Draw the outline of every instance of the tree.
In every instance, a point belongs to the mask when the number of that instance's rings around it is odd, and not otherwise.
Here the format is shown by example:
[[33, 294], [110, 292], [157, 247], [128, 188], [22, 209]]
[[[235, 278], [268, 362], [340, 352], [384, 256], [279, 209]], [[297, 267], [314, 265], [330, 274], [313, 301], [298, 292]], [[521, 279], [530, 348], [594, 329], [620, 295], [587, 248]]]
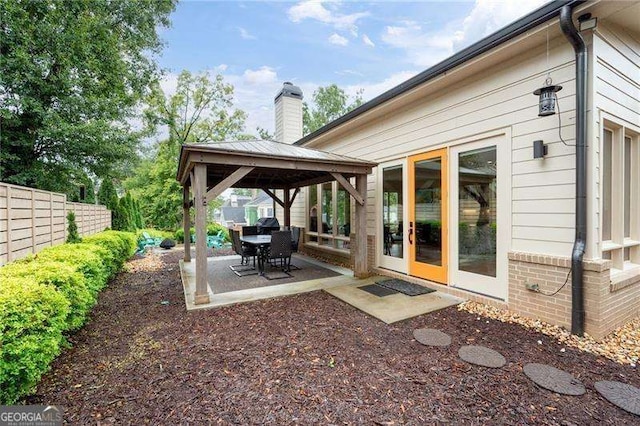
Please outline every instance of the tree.
[[233, 86], [225, 83], [222, 76], [218, 74], [212, 81], [206, 74], [194, 75], [184, 70], [178, 78], [176, 92], [172, 95], [165, 94], [159, 85], [155, 85], [151, 94], [147, 100], [148, 106], [145, 112], [145, 120], [152, 133], [157, 133], [159, 127], [164, 127], [170, 137], [157, 143], [153, 155], [140, 163], [133, 177], [126, 181], [125, 185], [141, 203], [144, 221], [157, 228], [171, 230], [179, 226], [182, 219], [182, 189], [176, 178], [179, 153], [182, 144], [231, 140], [243, 137], [244, 122], [246, 115], [242, 110], [233, 109]]
[[313, 107], [310, 107], [305, 101], [303, 104], [303, 131], [305, 135], [313, 132], [328, 123], [336, 119], [362, 104], [362, 91], [358, 91], [354, 99], [350, 102], [349, 96], [340, 88], [335, 83], [325, 87], [320, 87], [312, 94]]
[[116, 191], [111, 178], [104, 178], [101, 184], [97, 195], [99, 203], [105, 206], [109, 209], [113, 211], [117, 205], [118, 199]]
[[77, 225], [75, 219], [75, 213], [72, 211], [67, 212], [68, 233], [66, 241], [68, 243], [78, 243], [82, 241], [79, 235]]
[[135, 159], [139, 135], [131, 131], [126, 120], [132, 116], [139, 101], [157, 75], [157, 66], [152, 56], [160, 51], [161, 43], [157, 31], [169, 24], [169, 16], [175, 5], [175, 0], [158, 0], [141, 2], [103, 0], [81, 1], [41, 0], [2, 1], [2, 17], [0, 21], [0, 114], [2, 121], [2, 143], [0, 149], [0, 180], [8, 182], [71, 194], [77, 191], [76, 182], [88, 174], [101, 178], [129, 166], [130, 160]]
[[274, 139], [274, 135], [272, 134], [267, 130], [259, 126], [255, 128], [258, 135], [258, 137], [262, 140], [273, 141]]

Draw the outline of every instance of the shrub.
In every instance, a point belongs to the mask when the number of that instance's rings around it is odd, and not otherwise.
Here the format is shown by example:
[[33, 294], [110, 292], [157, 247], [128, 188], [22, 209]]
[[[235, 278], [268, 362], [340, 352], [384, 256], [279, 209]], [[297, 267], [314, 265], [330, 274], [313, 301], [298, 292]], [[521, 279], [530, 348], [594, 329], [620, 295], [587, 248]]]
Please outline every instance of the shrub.
[[110, 273], [112, 274], [120, 270], [125, 261], [132, 256], [135, 252], [137, 244], [137, 240], [134, 233], [114, 231], [107, 231], [84, 238], [84, 242], [97, 245], [108, 250], [108, 252], [115, 255]]
[[42, 250], [37, 257], [38, 261], [44, 260], [55, 261], [65, 263], [76, 268], [85, 277], [87, 287], [94, 297], [105, 285], [110, 275], [111, 268], [104, 264], [101, 255], [105, 255], [105, 250], [99, 246], [92, 244], [81, 243], [71, 245], [67, 244], [53, 247]]
[[[180, 243], [184, 243], [184, 232], [183, 228], [181, 228], [176, 230], [174, 234], [175, 240], [179, 242]], [[190, 235], [192, 236], [191, 241], [193, 241], [193, 237], [195, 236], [195, 230], [194, 228], [190, 228]]]
[[68, 243], [78, 243], [82, 241], [79, 235], [77, 225], [75, 221], [75, 214], [73, 211], [69, 211], [67, 215], [68, 229], [68, 233], [66, 241]]
[[69, 313], [69, 303], [61, 292], [52, 286], [38, 283], [32, 278], [26, 277], [2, 278], [0, 285], [0, 365], [0, 404], [14, 404], [20, 396], [30, 392], [37, 383], [43, 373], [47, 371], [50, 363], [59, 354], [63, 338], [62, 331], [67, 327], [66, 320]]
[[76, 267], [61, 262], [44, 260], [42, 261], [33, 261], [26, 263], [11, 263], [0, 269], [0, 278], [3, 280], [13, 278], [27, 278], [34, 279], [36, 283], [52, 286], [58, 289], [64, 296], [70, 304], [70, 309], [69, 314], [66, 320], [67, 325], [64, 329], [73, 330], [80, 328], [84, 323], [88, 312], [96, 302], [96, 298], [88, 288], [83, 274], [78, 271]]
[[215, 236], [221, 231], [223, 231], [223, 235], [225, 239], [225, 241], [231, 241], [229, 235], [228, 229], [224, 226], [220, 224], [216, 223], [209, 223], [207, 226], [207, 235], [211, 236]]

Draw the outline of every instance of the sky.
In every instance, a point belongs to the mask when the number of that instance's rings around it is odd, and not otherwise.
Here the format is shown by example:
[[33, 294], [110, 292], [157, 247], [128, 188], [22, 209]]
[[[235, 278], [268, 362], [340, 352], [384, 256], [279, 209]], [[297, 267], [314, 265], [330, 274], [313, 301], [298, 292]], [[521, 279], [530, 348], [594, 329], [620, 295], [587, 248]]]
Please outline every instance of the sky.
[[284, 81], [290, 81], [301, 87], [308, 103], [317, 87], [335, 83], [353, 97], [361, 89], [364, 101], [371, 99], [541, 6], [547, 0], [417, 1], [410, 2], [394, 1], [361, 2], [357, 1], [308, 1], [294, 2], [236, 1], [204, 1], [182, 0], [171, 17], [172, 27], [160, 31], [166, 47], [159, 59], [160, 66], [167, 71], [161, 84], [167, 94], [174, 91], [178, 74], [184, 69], [197, 73], [222, 74], [226, 82], [235, 86], [234, 106], [247, 112], [246, 131], [254, 134], [257, 125], [274, 133], [273, 101]]

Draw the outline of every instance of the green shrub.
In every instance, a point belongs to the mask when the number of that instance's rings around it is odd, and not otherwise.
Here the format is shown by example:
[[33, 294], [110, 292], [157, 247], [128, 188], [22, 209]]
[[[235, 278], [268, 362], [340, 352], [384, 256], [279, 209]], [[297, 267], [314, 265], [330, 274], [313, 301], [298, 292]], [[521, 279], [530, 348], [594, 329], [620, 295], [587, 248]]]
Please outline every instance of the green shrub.
[[94, 244], [81, 243], [79, 244], [68, 244], [47, 248], [41, 251], [37, 257], [38, 261], [46, 260], [66, 263], [74, 267], [85, 276], [87, 287], [94, 297], [105, 286], [110, 275], [111, 269], [104, 262], [102, 258], [105, 254], [106, 250], [101, 247]]
[[[180, 243], [184, 243], [184, 232], [183, 228], [182, 228], [175, 230], [174, 236], [175, 240]], [[194, 228], [190, 228], [190, 233], [192, 237], [191, 240], [192, 242], [195, 235], [195, 230]]]
[[223, 235], [225, 239], [225, 241], [231, 241], [230, 238], [228, 230], [226, 227], [220, 224], [216, 223], [209, 223], [207, 226], [207, 235], [212, 236], [216, 236], [221, 231], [223, 231]]
[[[108, 252], [114, 255], [113, 263], [111, 264], [110, 273], [111, 275], [120, 270], [125, 261], [131, 257], [135, 252], [137, 244], [137, 240], [134, 233], [114, 231], [106, 231], [85, 238], [83, 242], [96, 245], [108, 250]], [[109, 262], [112, 260], [106, 259], [102, 259]]]
[[33, 278], [24, 277], [20, 278], [3, 278], [0, 283], [0, 404], [13, 404], [22, 396], [30, 392], [37, 383], [43, 373], [47, 371], [51, 362], [59, 354], [63, 340], [62, 331], [67, 328], [66, 322], [69, 312], [69, 303], [62, 294], [52, 286], [37, 283]]
[[67, 215], [68, 229], [67, 237], [66, 242], [69, 243], [78, 243], [82, 241], [80, 237], [75, 219], [75, 214], [73, 211], [69, 211]]
[[27, 263], [12, 263], [0, 268], [0, 279], [4, 280], [14, 278], [28, 278], [33, 279], [38, 283], [52, 286], [58, 289], [64, 296], [70, 304], [70, 311], [67, 320], [67, 327], [64, 329], [73, 330], [80, 328], [84, 323], [88, 312], [96, 302], [96, 298], [88, 288], [85, 281], [85, 277], [73, 266], [60, 262], [46, 260], [38, 261], [34, 261]]

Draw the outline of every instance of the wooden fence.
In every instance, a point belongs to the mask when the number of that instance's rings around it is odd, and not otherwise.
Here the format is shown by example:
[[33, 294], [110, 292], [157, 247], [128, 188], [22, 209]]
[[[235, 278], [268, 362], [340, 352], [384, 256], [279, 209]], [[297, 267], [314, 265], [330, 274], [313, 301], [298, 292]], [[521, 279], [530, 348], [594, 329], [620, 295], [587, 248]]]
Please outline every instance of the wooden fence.
[[104, 206], [100, 205], [67, 202], [65, 194], [48, 192], [41, 190], [8, 184], [0, 182], [0, 265], [23, 257], [29, 254], [38, 252], [45, 247], [65, 243], [67, 231], [66, 216], [68, 211], [74, 211], [76, 216], [76, 222], [80, 236], [87, 236], [101, 231], [111, 226], [111, 211]]

